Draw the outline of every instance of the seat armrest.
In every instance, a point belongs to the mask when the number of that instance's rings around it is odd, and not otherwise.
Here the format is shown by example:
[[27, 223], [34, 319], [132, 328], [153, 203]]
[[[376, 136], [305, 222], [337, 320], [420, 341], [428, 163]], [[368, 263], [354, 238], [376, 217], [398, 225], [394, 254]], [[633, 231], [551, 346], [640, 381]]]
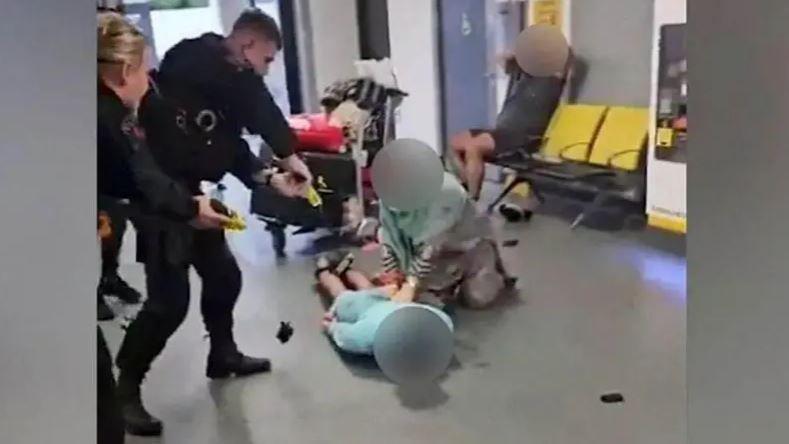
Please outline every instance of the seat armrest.
[[579, 143], [574, 143], [566, 146], [561, 149], [559, 153], [559, 158], [566, 160], [573, 160], [575, 159], [570, 159], [565, 156], [566, 152], [570, 150], [572, 148], [574, 148], [578, 146], [584, 146], [589, 147], [591, 143], [589, 142], [577, 142]]
[[614, 160], [624, 155], [629, 154], [640, 154], [642, 151], [642, 149], [630, 149], [621, 151], [615, 153], [610, 156], [609, 157], [607, 161], [607, 165], [609, 168], [613, 168], [614, 166], [613, 164]]

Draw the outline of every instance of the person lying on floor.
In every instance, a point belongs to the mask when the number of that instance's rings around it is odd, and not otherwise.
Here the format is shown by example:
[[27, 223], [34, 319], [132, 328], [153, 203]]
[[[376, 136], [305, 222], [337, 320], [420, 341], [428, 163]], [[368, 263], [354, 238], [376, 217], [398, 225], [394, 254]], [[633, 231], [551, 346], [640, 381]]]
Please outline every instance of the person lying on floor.
[[[385, 278], [374, 283], [362, 273], [351, 268], [353, 258], [350, 254], [334, 263], [324, 255], [318, 259], [316, 275], [320, 289], [332, 300], [332, 305], [322, 318], [322, 326], [324, 331], [339, 349], [349, 353], [373, 356], [376, 333], [386, 318], [401, 308], [418, 306], [432, 313], [443, 321], [450, 331], [454, 330], [453, 322], [447, 314], [435, 308], [403, 298], [404, 293], [399, 291], [398, 281]], [[414, 338], [428, 347], [431, 338]], [[410, 332], [403, 332], [404, 338]]]
[[515, 279], [509, 276], [504, 268], [488, 217], [480, 213], [464, 188], [453, 174], [444, 172], [442, 188], [433, 202], [424, 207], [409, 211], [398, 210], [386, 205], [382, 198], [380, 209], [380, 237], [383, 271], [388, 274], [395, 273], [400, 275], [402, 281], [396, 297], [403, 300], [416, 300], [440, 307], [455, 301], [468, 308], [477, 309], [486, 308], [496, 301], [498, 296], [515, 284]]

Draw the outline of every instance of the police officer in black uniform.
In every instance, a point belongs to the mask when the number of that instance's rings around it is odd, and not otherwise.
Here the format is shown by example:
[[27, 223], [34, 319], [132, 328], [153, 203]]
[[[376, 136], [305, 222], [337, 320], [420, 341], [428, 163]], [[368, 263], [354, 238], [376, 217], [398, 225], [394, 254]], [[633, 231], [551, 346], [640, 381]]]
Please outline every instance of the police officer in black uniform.
[[[162, 239], [181, 238], [195, 227], [219, 230], [229, 219], [214, 211], [207, 197], [193, 196], [188, 189], [165, 174], [159, 167], [141, 136], [135, 112], [148, 87], [147, 66], [145, 62], [145, 37], [119, 13], [105, 10], [97, 15], [97, 68], [98, 72], [97, 117], [97, 197], [99, 213], [110, 214], [109, 226], [113, 225], [111, 211], [120, 201], [124, 202], [130, 211], [144, 221], [139, 228], [157, 227]], [[124, 422], [120, 407], [116, 401], [115, 384], [110, 353], [104, 340], [102, 330], [98, 327], [97, 386], [97, 436], [100, 443], [122, 443], [124, 439]]]
[[[289, 197], [303, 195], [312, 179], [309, 170], [293, 151], [294, 137], [284, 117], [265, 86], [262, 78], [281, 46], [279, 30], [273, 19], [256, 8], [242, 13], [228, 37], [211, 34], [180, 42], [167, 53], [154, 76], [157, 90], [150, 93], [142, 104], [140, 118], [151, 150], [164, 171], [181, 182], [193, 193], [199, 193], [201, 181], [218, 182], [228, 171], [250, 188], [266, 183]], [[210, 340], [206, 374], [210, 378], [222, 378], [234, 375], [247, 375], [270, 371], [270, 363], [267, 359], [247, 357], [239, 351], [233, 336], [233, 310], [242, 287], [241, 272], [222, 231], [195, 231], [184, 249], [172, 245], [164, 250], [155, 238], [144, 239], [143, 257], [146, 268], [148, 298], [139, 314], [129, 327], [117, 359], [120, 371], [119, 390], [128, 432], [139, 435], [156, 435], [161, 433], [162, 423], [146, 411], [140, 398], [140, 385], [152, 362], [163, 350], [168, 340], [185, 318], [189, 302], [189, 267], [193, 265], [202, 280], [201, 311]], [[241, 136], [243, 129], [263, 137], [279, 159], [278, 166], [287, 172], [276, 174], [255, 156]]]

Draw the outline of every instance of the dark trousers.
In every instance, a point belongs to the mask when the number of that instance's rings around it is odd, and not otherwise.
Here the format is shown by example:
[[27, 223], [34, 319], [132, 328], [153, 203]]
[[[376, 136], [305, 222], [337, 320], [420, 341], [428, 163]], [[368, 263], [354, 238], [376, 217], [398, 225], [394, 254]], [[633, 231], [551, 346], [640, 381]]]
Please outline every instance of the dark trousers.
[[124, 236], [127, 230], [129, 219], [128, 210], [121, 203], [113, 203], [112, 205], [108, 205], [106, 211], [111, 223], [111, 235], [101, 240], [102, 266], [102, 276], [112, 276], [117, 274], [119, 266], [119, 258]]
[[[182, 323], [188, 311], [190, 297], [189, 264], [173, 265], [159, 255], [147, 258], [145, 267], [148, 298], [136, 318], [128, 328], [116, 362], [124, 377], [142, 380], [154, 360], [163, 350], [168, 340]], [[241, 273], [236, 261], [228, 247], [223, 232], [211, 230], [195, 232], [190, 264], [194, 266], [202, 281], [201, 310], [205, 325], [210, 337], [212, 353], [232, 353], [237, 351], [233, 337], [233, 310], [241, 290]]]
[[116, 384], [113, 372], [112, 359], [100, 326], [97, 330], [98, 339], [97, 374], [97, 444], [123, 444], [125, 439], [125, 431], [123, 419], [115, 395]]

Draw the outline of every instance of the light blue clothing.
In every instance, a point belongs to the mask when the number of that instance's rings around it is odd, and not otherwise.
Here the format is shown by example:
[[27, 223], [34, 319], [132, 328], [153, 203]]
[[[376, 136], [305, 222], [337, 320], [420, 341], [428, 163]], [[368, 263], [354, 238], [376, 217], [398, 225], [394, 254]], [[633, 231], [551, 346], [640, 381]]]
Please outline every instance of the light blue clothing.
[[378, 288], [364, 290], [346, 291], [338, 296], [333, 306], [336, 320], [329, 327], [328, 334], [339, 348], [350, 353], [368, 355], [372, 355], [374, 339], [378, 328], [388, 315], [405, 306], [419, 306], [430, 310], [438, 315], [448, 326], [450, 330], [454, 330], [452, 321], [447, 314], [433, 307], [422, 304], [409, 303], [405, 304], [392, 301]]

